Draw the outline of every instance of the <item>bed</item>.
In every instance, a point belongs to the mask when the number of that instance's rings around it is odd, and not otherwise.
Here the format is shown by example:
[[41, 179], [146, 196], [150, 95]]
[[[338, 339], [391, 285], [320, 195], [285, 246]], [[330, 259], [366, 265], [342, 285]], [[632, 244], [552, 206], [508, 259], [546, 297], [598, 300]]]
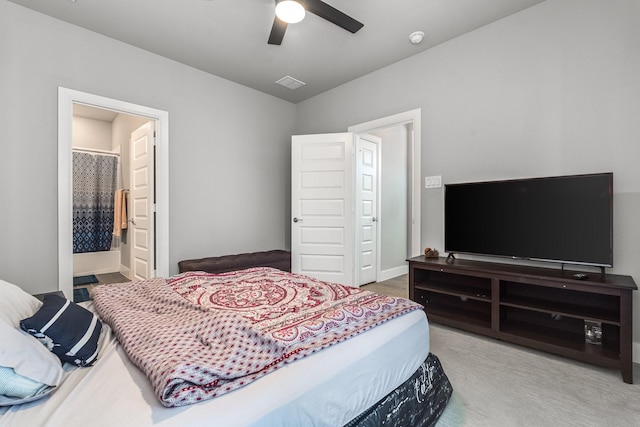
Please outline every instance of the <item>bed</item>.
[[[121, 425], [149, 426], [210, 425], [233, 426], [285, 426], [314, 425], [323, 426], [434, 425], [451, 396], [452, 388], [436, 356], [429, 352], [429, 330], [426, 316], [422, 309], [406, 309], [411, 305], [402, 301], [393, 316], [385, 321], [374, 319], [355, 333], [347, 331], [335, 342], [298, 351], [292, 359], [244, 384], [236, 384], [228, 391], [194, 404], [183, 404], [161, 399], [162, 394], [146, 374], [132, 362], [131, 357], [141, 366], [145, 364], [119, 341], [132, 330], [112, 329], [109, 322], [103, 321], [97, 347], [98, 360], [89, 367], [78, 367], [65, 362], [59, 385], [41, 399], [17, 405], [0, 407], [0, 426], [26, 425], [69, 426], [81, 425], [104, 426]], [[189, 298], [201, 299], [204, 294], [194, 283], [211, 280], [220, 282], [224, 277], [234, 276], [236, 272], [221, 274], [187, 271], [171, 278], [155, 280], [174, 285], [169, 287], [185, 301]], [[108, 294], [96, 293], [94, 301], [79, 304], [91, 312], [101, 312], [104, 317], [109, 317], [108, 310], [100, 300]], [[246, 270], [254, 274], [275, 274], [281, 281], [284, 272], [265, 267]], [[22, 316], [40, 308], [31, 300], [30, 306], [21, 312]], [[198, 310], [213, 310], [207, 306]]]

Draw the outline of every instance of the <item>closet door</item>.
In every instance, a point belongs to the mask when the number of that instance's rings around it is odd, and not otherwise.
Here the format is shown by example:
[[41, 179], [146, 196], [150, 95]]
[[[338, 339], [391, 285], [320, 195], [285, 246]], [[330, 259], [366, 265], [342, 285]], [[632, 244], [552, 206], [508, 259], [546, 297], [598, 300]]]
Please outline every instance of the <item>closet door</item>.
[[291, 231], [292, 271], [327, 281], [340, 283], [351, 286], [358, 286], [354, 281], [354, 211], [353, 178], [354, 168], [353, 151], [354, 137], [352, 133], [337, 133], [333, 134], [292, 136], [292, 178], [291, 207], [292, 227]]

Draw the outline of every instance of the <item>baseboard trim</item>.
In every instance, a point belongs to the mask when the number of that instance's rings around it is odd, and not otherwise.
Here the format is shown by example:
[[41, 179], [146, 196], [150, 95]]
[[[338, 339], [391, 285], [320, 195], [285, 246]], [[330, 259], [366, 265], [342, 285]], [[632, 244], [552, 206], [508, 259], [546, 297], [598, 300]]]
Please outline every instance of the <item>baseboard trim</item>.
[[120, 273], [126, 277], [131, 280], [130, 273], [130, 268], [121, 264], [120, 267]]
[[405, 266], [401, 266], [379, 272], [379, 276], [377, 281], [379, 282], [387, 280], [407, 274], [408, 274], [409, 269], [408, 265], [403, 265]]

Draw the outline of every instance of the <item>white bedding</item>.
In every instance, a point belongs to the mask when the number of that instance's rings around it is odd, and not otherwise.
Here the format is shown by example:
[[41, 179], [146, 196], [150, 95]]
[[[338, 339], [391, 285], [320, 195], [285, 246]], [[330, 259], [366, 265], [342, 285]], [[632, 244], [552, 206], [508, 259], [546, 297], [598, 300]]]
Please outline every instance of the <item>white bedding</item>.
[[234, 392], [194, 405], [176, 408], [166, 408], [160, 404], [144, 374], [130, 362], [106, 324], [98, 362], [92, 368], [78, 368], [66, 367], [68, 371], [59, 389], [42, 400], [13, 407], [0, 413], [0, 426], [196, 426], [205, 425], [226, 426], [341, 426], [375, 403], [407, 379], [425, 359], [429, 352], [429, 330], [426, 317], [421, 309], [391, 320], [364, 333], [286, 366]]

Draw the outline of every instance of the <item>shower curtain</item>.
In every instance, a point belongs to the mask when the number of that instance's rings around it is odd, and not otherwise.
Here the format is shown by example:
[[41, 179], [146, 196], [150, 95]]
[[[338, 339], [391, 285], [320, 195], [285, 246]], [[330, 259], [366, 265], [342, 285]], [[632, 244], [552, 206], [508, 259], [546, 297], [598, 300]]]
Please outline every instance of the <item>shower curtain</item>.
[[110, 155], [101, 155], [78, 152], [73, 152], [73, 253], [107, 251], [111, 249], [114, 213], [114, 194], [116, 187], [118, 157]]

